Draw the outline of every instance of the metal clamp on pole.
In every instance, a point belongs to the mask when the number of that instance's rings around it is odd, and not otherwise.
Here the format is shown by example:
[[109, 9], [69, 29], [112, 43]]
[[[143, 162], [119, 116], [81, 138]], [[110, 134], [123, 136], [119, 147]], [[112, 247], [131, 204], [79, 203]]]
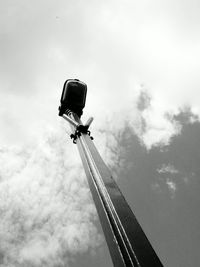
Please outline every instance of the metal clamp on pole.
[[163, 266], [142, 229], [140, 225], [113, 178], [108, 168], [104, 162], [94, 144], [91, 140], [90, 133], [88, 130], [94, 118], [90, 118], [84, 126], [80, 119], [85, 103], [87, 87], [86, 85], [78, 80], [74, 80], [70, 79], [65, 82], [61, 99], [61, 104], [59, 108], [59, 115], [61, 116], [69, 122], [73, 133], [72, 133], [71, 137], [74, 143], [77, 143], [78, 148], [88, 181], [88, 182], [99, 217], [112, 260], [115, 267], [161, 267]]
[[92, 117], [88, 119], [87, 123], [84, 125], [80, 123], [78, 123], [70, 117], [72, 113], [68, 111], [68, 115], [64, 113], [62, 117], [70, 123], [75, 129], [74, 133], [70, 135], [71, 139], [73, 139], [73, 143], [77, 144], [76, 143], [77, 138], [81, 136], [81, 134], [88, 134], [90, 137], [92, 141], [93, 139], [93, 137], [89, 135], [92, 133], [88, 130], [93, 120], [93, 118]]

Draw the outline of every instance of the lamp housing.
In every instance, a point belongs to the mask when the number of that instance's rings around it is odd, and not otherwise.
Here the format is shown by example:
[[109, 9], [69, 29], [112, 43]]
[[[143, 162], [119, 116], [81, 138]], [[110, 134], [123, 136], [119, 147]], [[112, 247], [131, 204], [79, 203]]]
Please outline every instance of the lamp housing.
[[65, 110], [69, 110], [75, 113], [76, 113], [80, 118], [83, 112], [84, 111], [82, 111], [85, 106], [87, 90], [87, 85], [79, 80], [77, 79], [67, 79], [64, 84], [60, 102], [59, 111], [59, 116], [61, 116], [67, 111]]

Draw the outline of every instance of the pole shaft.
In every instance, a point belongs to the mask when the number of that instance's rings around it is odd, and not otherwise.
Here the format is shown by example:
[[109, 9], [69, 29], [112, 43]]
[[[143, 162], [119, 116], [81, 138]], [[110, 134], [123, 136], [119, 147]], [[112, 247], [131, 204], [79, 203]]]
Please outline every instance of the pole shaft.
[[[133, 266], [136, 267], [147, 267], [151, 266], [156, 267], [161, 267], [163, 266], [134, 215], [113, 178], [108, 168], [102, 159], [93, 142], [87, 134], [82, 133], [77, 139], [77, 143], [79, 151], [83, 164], [91, 191], [97, 210], [104, 233], [112, 260], [115, 267]], [[79, 118], [76, 114], [72, 114], [71, 118], [79, 124], [82, 124]]]

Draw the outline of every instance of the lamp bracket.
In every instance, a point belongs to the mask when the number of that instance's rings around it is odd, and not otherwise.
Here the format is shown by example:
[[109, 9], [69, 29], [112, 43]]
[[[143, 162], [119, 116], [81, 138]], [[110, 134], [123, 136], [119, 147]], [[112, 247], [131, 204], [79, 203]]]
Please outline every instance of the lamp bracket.
[[91, 118], [88, 120], [90, 123], [87, 122], [85, 125], [81, 124], [78, 125], [75, 129], [74, 133], [70, 135], [70, 138], [73, 139], [73, 142], [75, 145], [79, 136], [80, 138], [81, 134], [88, 134], [90, 136], [91, 140], [95, 139], [91, 136], [91, 132], [88, 130], [90, 126], [92, 121], [93, 121], [93, 118]]

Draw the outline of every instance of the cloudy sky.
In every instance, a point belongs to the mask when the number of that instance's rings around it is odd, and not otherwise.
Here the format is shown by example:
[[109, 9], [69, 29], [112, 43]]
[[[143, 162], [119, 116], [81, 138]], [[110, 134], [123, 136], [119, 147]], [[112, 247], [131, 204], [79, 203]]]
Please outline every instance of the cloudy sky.
[[200, 223], [199, 201], [200, 177], [199, 159], [200, 125], [200, 80], [199, 76], [200, 64], [200, 2], [196, 0], [109, 0], [105, 1], [89, 0], [39, 0], [32, 1], [28, 0], [0, 0], [0, 201], [0, 267], [46, 267], [68, 267], [91, 266], [110, 267], [112, 264], [76, 147], [72, 145], [66, 133], [69, 129], [65, 122], [56, 115], [63, 84], [67, 78], [78, 78], [88, 84], [88, 97], [82, 121], [93, 115], [95, 119], [92, 128], [96, 146], [111, 169], [118, 184], [165, 267], [191, 267], [200, 265], [199, 255], [200, 239], [199, 227]]

